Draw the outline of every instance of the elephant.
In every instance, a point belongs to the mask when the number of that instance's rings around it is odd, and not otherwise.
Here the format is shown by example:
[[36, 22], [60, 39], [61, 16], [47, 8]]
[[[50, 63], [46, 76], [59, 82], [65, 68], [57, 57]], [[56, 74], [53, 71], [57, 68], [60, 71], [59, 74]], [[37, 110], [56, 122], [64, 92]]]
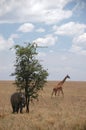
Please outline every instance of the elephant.
[[21, 114], [24, 106], [25, 108], [26, 102], [25, 94], [21, 92], [16, 92], [12, 94], [10, 99], [11, 103], [11, 104], [13, 111], [12, 113], [18, 112], [17, 113], [20, 111]]

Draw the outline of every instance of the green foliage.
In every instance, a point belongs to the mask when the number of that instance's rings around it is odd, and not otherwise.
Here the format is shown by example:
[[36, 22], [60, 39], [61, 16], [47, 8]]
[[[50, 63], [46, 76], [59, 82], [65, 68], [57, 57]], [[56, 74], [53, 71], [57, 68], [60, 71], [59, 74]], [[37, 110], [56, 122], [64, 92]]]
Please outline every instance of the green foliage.
[[13, 75], [11, 76], [15, 76], [15, 82], [17, 86], [21, 91], [22, 89], [25, 90], [25, 94], [26, 94], [29, 100], [30, 96], [32, 98], [36, 98], [38, 97], [38, 93], [37, 92], [44, 87], [44, 83], [45, 84], [47, 80], [48, 72], [44, 69], [43, 69], [42, 65], [41, 65], [36, 57], [37, 53], [38, 55], [37, 50], [37, 46], [34, 42], [33, 44], [29, 43], [24, 46], [17, 45], [15, 46], [16, 54], [16, 62], [14, 66], [15, 66], [15, 72], [11, 74]]

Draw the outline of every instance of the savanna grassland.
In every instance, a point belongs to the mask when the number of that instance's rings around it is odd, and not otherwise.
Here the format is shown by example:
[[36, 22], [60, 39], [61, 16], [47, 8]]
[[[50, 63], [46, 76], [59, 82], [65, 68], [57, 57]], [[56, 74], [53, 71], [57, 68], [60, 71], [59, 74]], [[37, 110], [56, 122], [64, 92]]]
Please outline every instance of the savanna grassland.
[[66, 82], [63, 87], [64, 87], [64, 97], [62, 97], [62, 95], [51, 98], [51, 95], [53, 87], [58, 83], [54, 81], [48, 81], [48, 82], [45, 86], [43, 91], [40, 91], [39, 96], [39, 101], [35, 101], [34, 99], [34, 103], [30, 103], [30, 112], [29, 114], [25, 112], [25, 109], [23, 109], [23, 114], [12, 114], [12, 110], [10, 102], [10, 95], [14, 92], [16, 91], [16, 87], [13, 85], [13, 81], [0, 81], [0, 130], [86, 130], [86, 82], [76, 82], [70, 81], [72, 82]]

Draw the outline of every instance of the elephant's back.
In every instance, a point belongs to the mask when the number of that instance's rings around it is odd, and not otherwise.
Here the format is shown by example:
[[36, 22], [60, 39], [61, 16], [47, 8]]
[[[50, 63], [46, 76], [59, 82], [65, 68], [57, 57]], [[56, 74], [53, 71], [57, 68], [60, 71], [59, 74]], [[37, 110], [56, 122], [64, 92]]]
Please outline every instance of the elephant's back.
[[12, 104], [16, 102], [16, 103], [19, 102], [19, 94], [20, 93], [16, 92], [12, 94], [10, 99], [11, 103]]

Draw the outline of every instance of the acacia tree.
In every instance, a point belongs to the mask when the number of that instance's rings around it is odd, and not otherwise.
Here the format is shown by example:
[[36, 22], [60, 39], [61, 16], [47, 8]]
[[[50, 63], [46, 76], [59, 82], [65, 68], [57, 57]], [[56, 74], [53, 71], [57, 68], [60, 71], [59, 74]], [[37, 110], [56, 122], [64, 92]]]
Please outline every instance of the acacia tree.
[[23, 90], [24, 90], [26, 99], [26, 112], [29, 112], [29, 105], [30, 99], [35, 98], [35, 99], [38, 98], [39, 94], [38, 96], [38, 91], [41, 89], [43, 89], [45, 82], [46, 84], [48, 74], [47, 70], [43, 69], [42, 65], [41, 65], [36, 57], [37, 53], [37, 45], [33, 43], [29, 43], [24, 46], [17, 45], [13, 48], [15, 48], [16, 58], [16, 62], [14, 66], [15, 66], [15, 72], [10, 75], [15, 76], [15, 83], [18, 89]]

